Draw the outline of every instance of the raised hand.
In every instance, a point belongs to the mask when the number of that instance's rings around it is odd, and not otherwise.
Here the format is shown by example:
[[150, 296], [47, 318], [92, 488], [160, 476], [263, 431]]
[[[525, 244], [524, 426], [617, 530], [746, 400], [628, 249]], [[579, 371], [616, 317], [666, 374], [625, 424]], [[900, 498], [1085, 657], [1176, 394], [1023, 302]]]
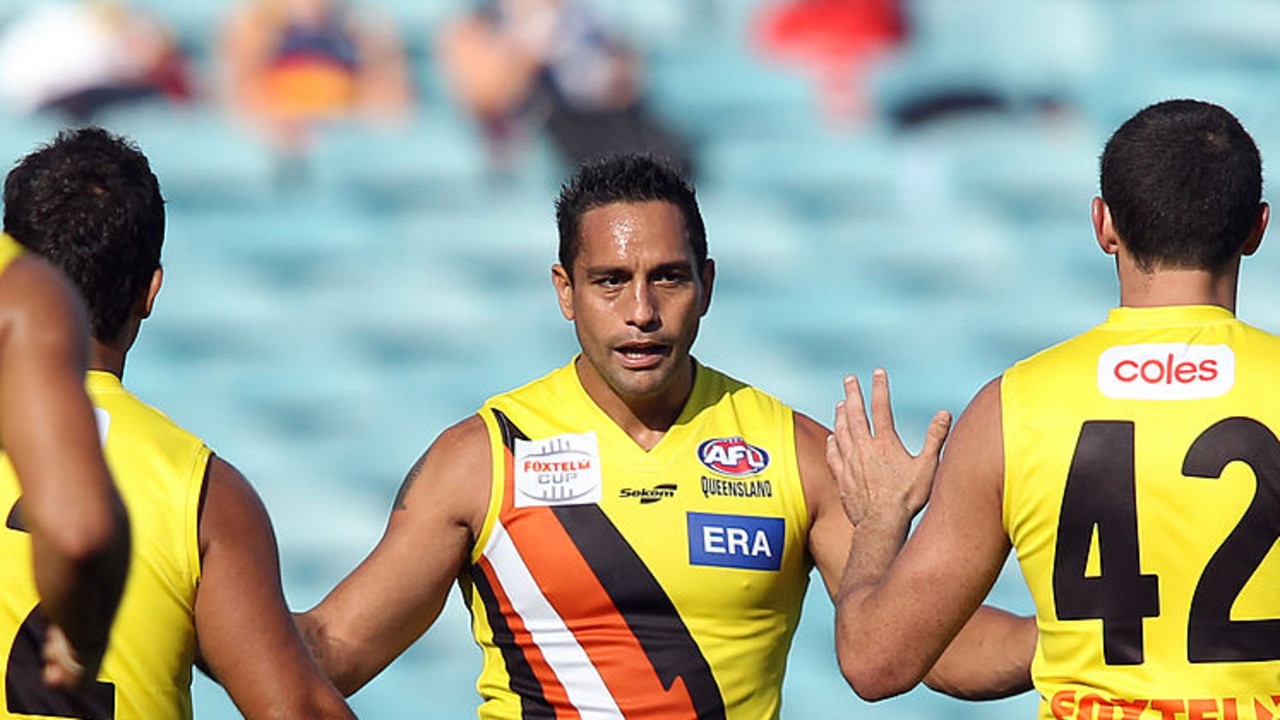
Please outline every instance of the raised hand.
[[844, 379], [845, 399], [837, 404], [833, 433], [827, 444], [827, 462], [839, 485], [842, 504], [851, 522], [856, 526], [870, 519], [910, 519], [924, 506], [929, 497], [941, 449], [949, 431], [952, 416], [946, 411], [939, 411], [930, 422], [920, 455], [909, 454], [895, 428], [886, 371], [877, 367], [872, 376], [871, 416], [869, 420], [860, 385], [855, 375]]

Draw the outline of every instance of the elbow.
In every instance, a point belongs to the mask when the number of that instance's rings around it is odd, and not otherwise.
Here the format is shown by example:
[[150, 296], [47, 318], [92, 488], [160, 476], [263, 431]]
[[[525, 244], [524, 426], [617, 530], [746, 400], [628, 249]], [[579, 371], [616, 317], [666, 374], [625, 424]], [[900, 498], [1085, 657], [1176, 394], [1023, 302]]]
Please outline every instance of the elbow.
[[860, 698], [869, 702], [875, 702], [899, 695], [913, 688], [920, 681], [920, 676], [912, 674], [909, 667], [889, 653], [878, 651], [866, 646], [862, 646], [857, 650], [846, 648], [838, 648], [838, 658], [841, 671], [847, 683]]
[[320, 672], [342, 697], [349, 697], [362, 688], [369, 678], [360, 672], [342, 651], [343, 645], [329, 633], [322, 619], [313, 610], [305, 613], [297, 613], [293, 615], [294, 622], [307, 650]]

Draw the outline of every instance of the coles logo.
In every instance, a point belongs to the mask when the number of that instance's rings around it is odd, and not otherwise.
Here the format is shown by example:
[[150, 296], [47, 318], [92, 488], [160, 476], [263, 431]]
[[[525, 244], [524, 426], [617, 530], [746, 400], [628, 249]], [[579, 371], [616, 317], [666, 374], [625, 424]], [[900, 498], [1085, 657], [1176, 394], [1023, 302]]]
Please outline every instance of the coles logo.
[[1097, 374], [1098, 387], [1104, 396], [1117, 399], [1158, 400], [1185, 400], [1218, 397], [1228, 392], [1234, 385], [1234, 351], [1227, 345], [1159, 344], [1152, 343], [1110, 347], [1100, 355]]
[[748, 443], [741, 437], [708, 439], [700, 444], [697, 451], [699, 460], [713, 472], [734, 476], [746, 476], [760, 473], [768, 466], [769, 456], [766, 451]]

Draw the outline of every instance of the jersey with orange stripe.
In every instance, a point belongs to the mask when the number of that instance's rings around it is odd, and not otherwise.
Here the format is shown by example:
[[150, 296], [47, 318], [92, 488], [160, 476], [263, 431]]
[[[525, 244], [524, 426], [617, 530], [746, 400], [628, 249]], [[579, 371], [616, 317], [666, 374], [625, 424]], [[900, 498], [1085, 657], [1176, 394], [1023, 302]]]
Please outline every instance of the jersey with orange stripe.
[[614, 718], [764, 720], [778, 717], [785, 661], [813, 564], [807, 549], [808, 516], [796, 456], [793, 412], [775, 398], [698, 364], [693, 390], [681, 415], [656, 446], [645, 452], [587, 396], [571, 363], [537, 381], [487, 401], [480, 412], [488, 428], [494, 464], [490, 505], [464, 583], [484, 663], [479, 682], [482, 720], [526, 718]]

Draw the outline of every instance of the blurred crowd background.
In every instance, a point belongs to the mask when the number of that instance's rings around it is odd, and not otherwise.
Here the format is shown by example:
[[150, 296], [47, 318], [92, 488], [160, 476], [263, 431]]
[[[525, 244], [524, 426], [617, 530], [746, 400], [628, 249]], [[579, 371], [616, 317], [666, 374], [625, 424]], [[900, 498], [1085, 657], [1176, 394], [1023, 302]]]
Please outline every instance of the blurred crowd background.
[[[552, 199], [575, 161], [608, 150], [644, 149], [669, 156], [695, 178], [719, 272], [715, 299], [695, 352], [704, 361], [770, 391], [827, 424], [845, 373], [889, 367], [904, 435], [915, 448], [934, 409], [959, 410], [980, 386], [1014, 360], [1099, 322], [1115, 300], [1111, 263], [1094, 246], [1087, 214], [1102, 144], [1113, 128], [1145, 104], [1173, 97], [1202, 97], [1234, 110], [1273, 163], [1280, 150], [1280, 5], [1268, 0], [453, 0], [0, 0], [0, 157], [17, 158], [67, 124], [95, 122], [133, 138], [151, 158], [169, 205], [166, 286], [130, 360], [126, 383], [237, 464], [260, 490], [277, 526], [288, 598], [300, 610], [319, 600], [377, 541], [402, 475], [435, 435], [494, 394], [566, 362], [577, 345], [554, 305], [548, 276], [555, 245]], [[855, 698], [839, 677], [832, 650], [830, 605], [815, 582], [792, 653], [782, 717], [1029, 718], [1035, 713], [1032, 695], [992, 704], [959, 703], [921, 689], [873, 708]], [[435, 628], [352, 701], [364, 718], [474, 717], [477, 659], [460, 598], [453, 599]], [[1266, 243], [1244, 268], [1240, 316], [1269, 330], [1280, 330], [1280, 252]], [[196, 683], [198, 718], [237, 717], [221, 692], [202, 677]], [[995, 588], [993, 602], [1020, 611], [1031, 607], [1012, 564]]]

